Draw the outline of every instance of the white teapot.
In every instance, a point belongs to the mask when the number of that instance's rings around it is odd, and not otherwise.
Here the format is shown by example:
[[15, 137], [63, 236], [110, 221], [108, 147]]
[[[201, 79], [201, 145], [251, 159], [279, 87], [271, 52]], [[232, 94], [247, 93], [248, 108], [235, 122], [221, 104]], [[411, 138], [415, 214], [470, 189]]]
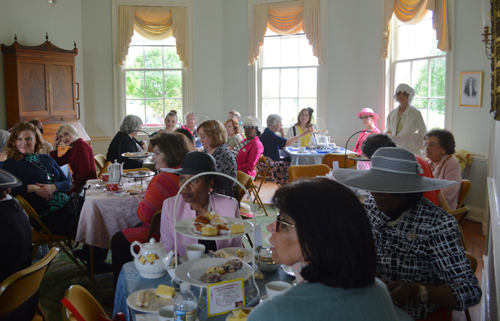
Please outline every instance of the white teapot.
[[[134, 256], [134, 263], [141, 277], [149, 279], [161, 278], [166, 273], [166, 269], [170, 266], [174, 251], [170, 251], [167, 255], [163, 244], [156, 242], [154, 238], [151, 238], [149, 242], [142, 244], [137, 241], [133, 242], [130, 247], [131, 254]], [[140, 252], [136, 253], [134, 249], [135, 244], [141, 247]]]
[[324, 135], [319, 138], [320, 143], [325, 144], [329, 144], [330, 142], [330, 136], [328, 136]]
[[116, 159], [115, 162], [115, 163], [108, 165], [109, 179], [110, 182], [119, 182], [120, 179], [123, 174], [123, 163], [118, 163]]

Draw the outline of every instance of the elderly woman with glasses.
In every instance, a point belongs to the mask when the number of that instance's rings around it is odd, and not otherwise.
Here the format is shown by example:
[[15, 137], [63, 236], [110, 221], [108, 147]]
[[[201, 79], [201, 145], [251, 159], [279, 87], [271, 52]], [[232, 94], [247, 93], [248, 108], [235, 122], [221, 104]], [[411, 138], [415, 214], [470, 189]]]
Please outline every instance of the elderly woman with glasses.
[[[300, 142], [302, 138], [314, 131], [314, 127], [309, 127], [300, 134], [289, 138], [285, 138], [282, 122], [282, 116], [275, 114], [270, 114], [267, 119], [267, 127], [259, 138], [265, 148], [263, 153], [272, 169], [271, 176], [280, 186], [288, 183], [288, 168], [290, 164], [290, 159], [281, 159], [279, 150], [294, 143]], [[261, 162], [258, 167], [263, 167], [266, 165]], [[276, 135], [276, 131], [280, 133], [280, 136]], [[263, 168], [261, 169], [264, 171], [267, 169]]]
[[148, 147], [146, 141], [139, 141], [135, 138], [140, 130], [143, 123], [140, 117], [132, 115], [125, 116], [120, 125], [120, 131], [115, 136], [111, 142], [108, 149], [106, 159], [110, 162], [117, 160], [120, 162], [124, 161], [124, 169], [141, 168], [143, 160], [123, 157], [120, 155], [127, 152], [138, 152], [147, 151]]
[[267, 320], [378, 320], [383, 321], [396, 320], [396, 315], [388, 292], [383, 283], [376, 278], [376, 255], [370, 223], [362, 206], [352, 191], [335, 181], [324, 178], [294, 182], [278, 189], [273, 197], [273, 202], [279, 209], [276, 221], [268, 225], [267, 229], [271, 234], [270, 241], [273, 260], [291, 266], [297, 279], [298, 285], [271, 299], [266, 300], [255, 308], [248, 317], [248, 321]]
[[401, 148], [387, 147], [378, 149], [371, 158], [372, 166], [370, 170], [361, 171], [357, 170], [337, 169], [333, 171], [334, 177], [340, 182], [351, 187], [367, 190], [371, 193], [363, 203], [372, 227], [377, 255], [377, 276], [385, 283], [395, 305], [417, 320], [447, 320], [449, 308], [456, 310], [463, 310], [479, 303], [482, 293], [468, 259], [461, 244], [461, 233], [456, 219], [448, 213], [422, 196], [424, 192], [436, 190], [456, 184], [456, 182], [419, 176], [421, 169], [413, 153]]
[[260, 120], [257, 118], [252, 116], [248, 116], [243, 119], [243, 126], [246, 138], [232, 150], [233, 155], [236, 157], [237, 169], [253, 177], [256, 175], [255, 167], [264, 150], [264, 148], [259, 138], [261, 134], [258, 128], [261, 124]]
[[406, 84], [401, 84], [396, 88], [394, 97], [399, 104], [399, 106], [390, 112], [387, 118], [386, 134], [390, 135], [396, 143], [398, 147], [407, 149], [417, 155], [423, 156], [424, 140], [423, 138], [427, 130], [421, 112], [411, 104], [415, 92], [413, 88]]

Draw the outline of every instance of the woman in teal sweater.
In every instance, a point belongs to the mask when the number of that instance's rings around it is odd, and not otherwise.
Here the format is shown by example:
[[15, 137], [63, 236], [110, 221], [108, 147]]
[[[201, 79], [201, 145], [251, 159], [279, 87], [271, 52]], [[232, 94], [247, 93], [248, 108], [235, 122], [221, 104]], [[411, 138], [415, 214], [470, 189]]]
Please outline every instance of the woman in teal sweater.
[[283, 186], [274, 195], [273, 202], [279, 209], [276, 222], [269, 224], [268, 229], [272, 234], [270, 239], [273, 260], [284, 264], [291, 265], [299, 284], [280, 295], [265, 301], [254, 309], [249, 316], [248, 321], [278, 320], [354, 320], [387, 321], [396, 320], [395, 310], [385, 285], [375, 277], [376, 269], [376, 256], [371, 226], [362, 205], [351, 190], [336, 182], [325, 177], [314, 180], [301, 181]]

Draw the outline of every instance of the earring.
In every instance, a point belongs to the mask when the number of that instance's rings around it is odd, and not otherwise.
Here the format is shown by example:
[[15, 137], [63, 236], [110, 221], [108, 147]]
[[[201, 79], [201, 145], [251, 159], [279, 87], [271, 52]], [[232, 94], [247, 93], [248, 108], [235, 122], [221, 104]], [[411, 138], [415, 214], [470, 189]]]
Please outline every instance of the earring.
[[442, 151], [442, 154], [445, 154], [445, 151]]

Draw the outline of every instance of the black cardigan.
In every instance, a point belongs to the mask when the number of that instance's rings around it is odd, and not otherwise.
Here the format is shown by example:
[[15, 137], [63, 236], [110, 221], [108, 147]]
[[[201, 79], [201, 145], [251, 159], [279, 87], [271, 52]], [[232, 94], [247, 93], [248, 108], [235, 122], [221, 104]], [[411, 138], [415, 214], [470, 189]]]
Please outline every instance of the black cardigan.
[[120, 155], [127, 152], [138, 152], [142, 151], [136, 146], [141, 144], [141, 143], [124, 132], [120, 131], [119, 130], [111, 142], [108, 149], [106, 159], [114, 164], [114, 160], [118, 160], [119, 163], [124, 162], [124, 169], [142, 168], [143, 159], [134, 159], [123, 157]]

